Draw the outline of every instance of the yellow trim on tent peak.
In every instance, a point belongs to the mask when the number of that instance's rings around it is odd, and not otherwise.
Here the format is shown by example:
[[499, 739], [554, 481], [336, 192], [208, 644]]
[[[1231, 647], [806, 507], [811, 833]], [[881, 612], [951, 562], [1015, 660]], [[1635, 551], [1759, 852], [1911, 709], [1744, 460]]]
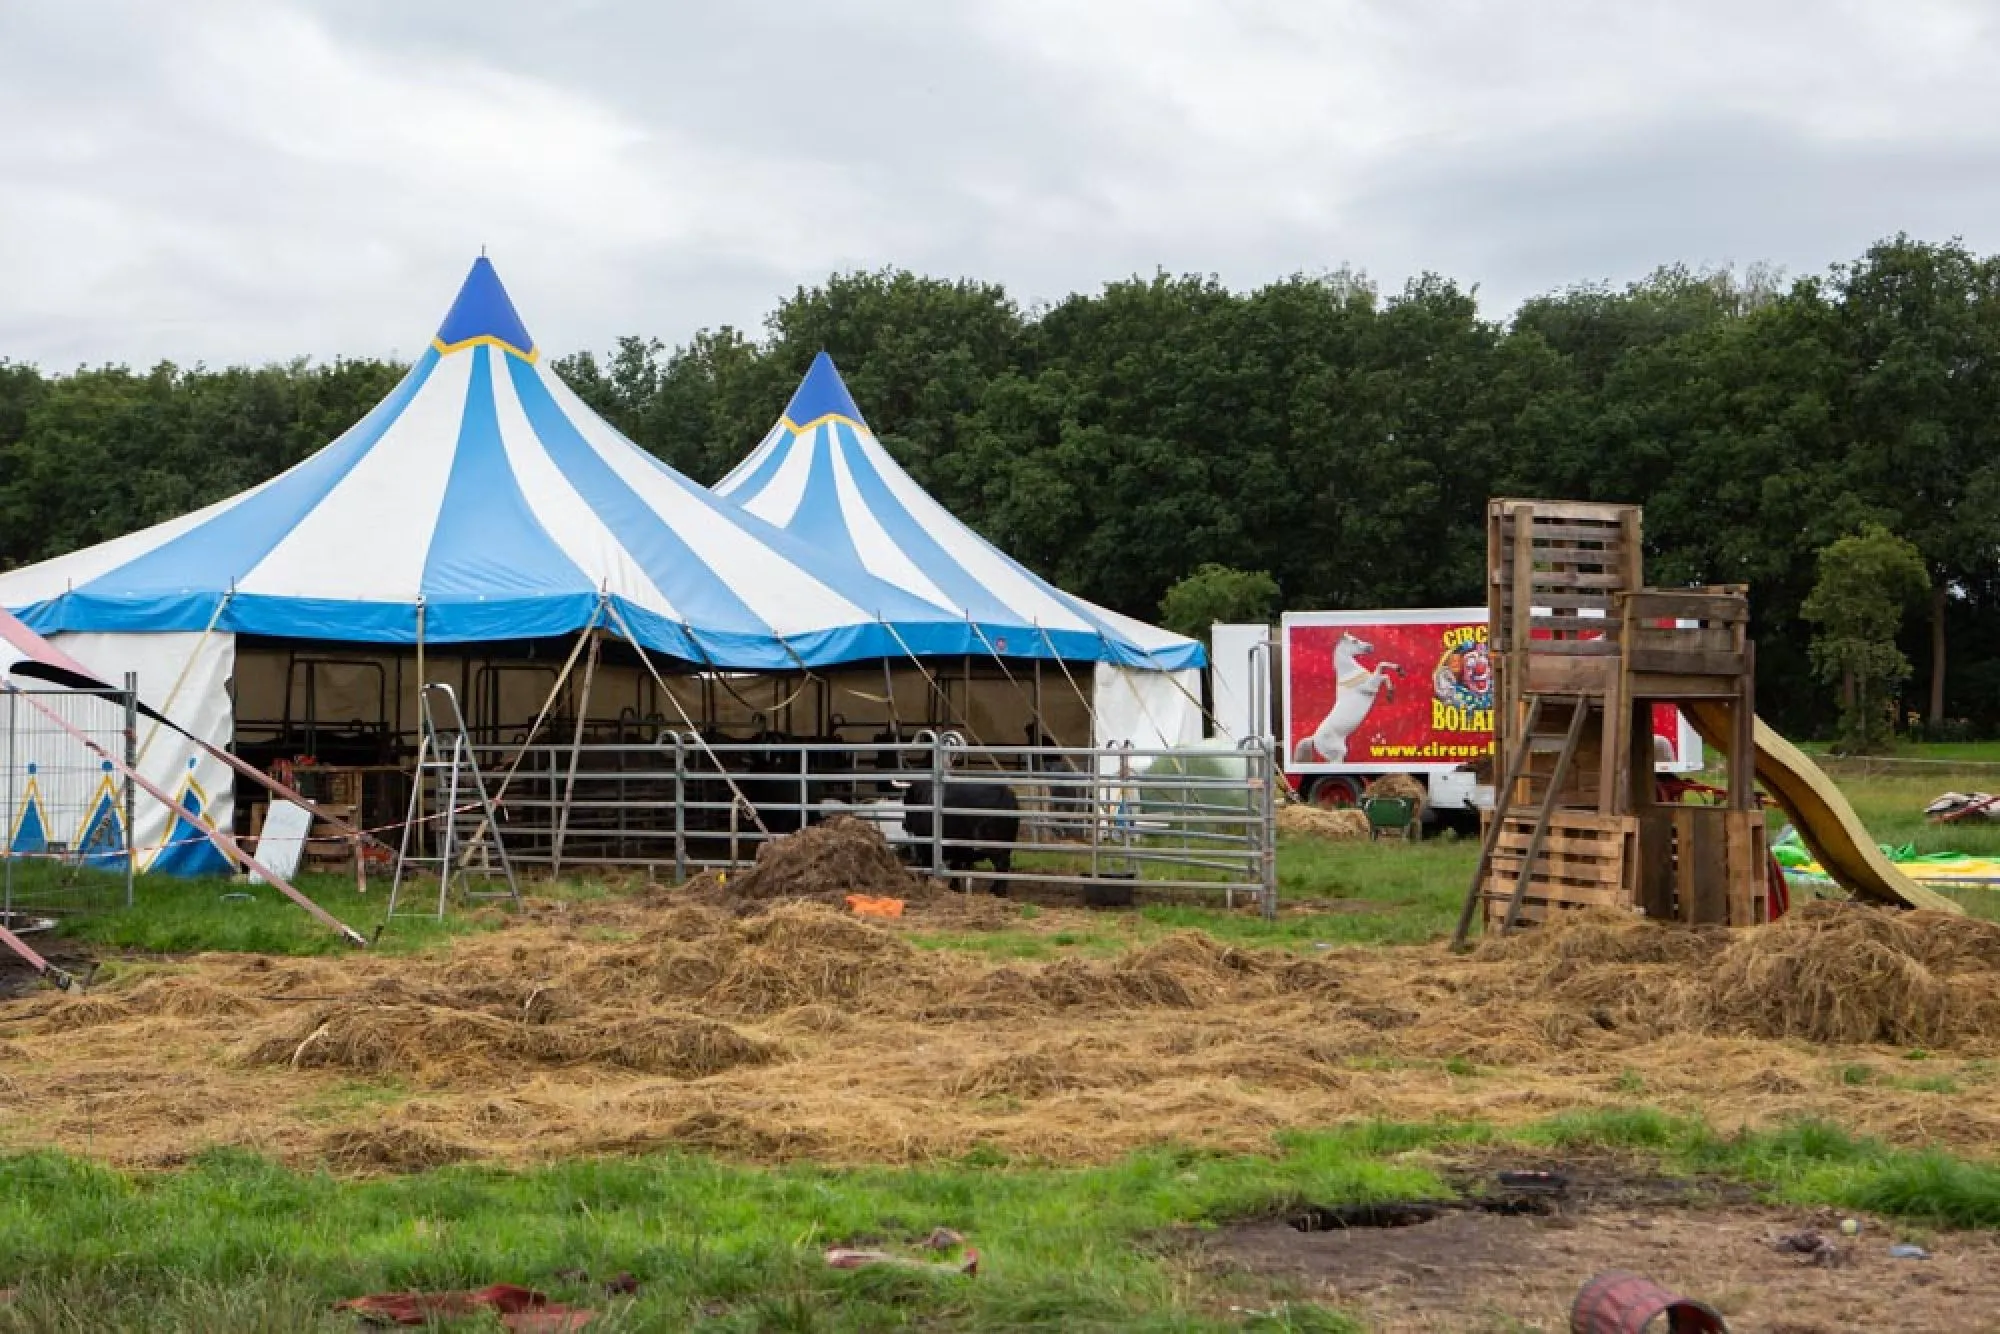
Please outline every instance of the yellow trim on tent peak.
[[431, 346], [442, 355], [447, 355], [479, 345], [493, 345], [532, 364], [538, 362], [539, 352], [536, 348], [522, 349], [494, 335], [477, 335], [451, 344], [446, 344], [440, 339], [434, 337]]
[[803, 434], [826, 422], [844, 422], [859, 432], [867, 429], [863, 423], [845, 414], [839, 413], [826, 413], [803, 424], [793, 423], [789, 417], [781, 418], [780, 425], [789, 429], [796, 434]]

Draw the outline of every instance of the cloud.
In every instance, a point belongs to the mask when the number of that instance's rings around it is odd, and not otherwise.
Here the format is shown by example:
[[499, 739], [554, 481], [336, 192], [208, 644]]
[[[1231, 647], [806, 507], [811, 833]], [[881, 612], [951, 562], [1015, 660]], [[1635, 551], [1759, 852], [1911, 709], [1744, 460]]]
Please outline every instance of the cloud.
[[188, 0], [169, 9], [127, 0], [0, 8], [0, 354], [59, 367], [102, 360], [257, 361], [298, 355], [412, 353], [430, 332], [473, 254], [488, 246], [539, 341], [558, 353], [636, 331], [676, 339], [718, 322], [754, 325], [779, 297], [838, 268], [892, 265], [999, 280], [1028, 302], [1156, 268], [1213, 273], [1238, 286], [1351, 262], [1389, 285], [1427, 268], [1479, 286], [1489, 314], [1554, 285], [1635, 278], [1666, 261], [1770, 261], [1811, 272], [1896, 229], [1992, 245], [1996, 24], [1978, 0], [1813, 0], [1619, 7], [1590, 0], [1091, 0], [842, 0], [746, 0], [727, 6], [492, 0], [474, 11], [388, 0]]

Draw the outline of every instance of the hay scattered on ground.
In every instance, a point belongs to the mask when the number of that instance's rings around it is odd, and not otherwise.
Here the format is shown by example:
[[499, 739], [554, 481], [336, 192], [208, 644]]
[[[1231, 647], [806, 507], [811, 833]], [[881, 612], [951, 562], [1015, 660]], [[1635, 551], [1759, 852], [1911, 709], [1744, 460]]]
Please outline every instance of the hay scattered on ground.
[[416, 1172], [444, 1166], [478, 1156], [472, 1147], [421, 1127], [394, 1123], [339, 1129], [324, 1133], [317, 1142], [318, 1155], [331, 1165], [353, 1171], [377, 1171]]
[[1280, 833], [1332, 842], [1365, 841], [1369, 835], [1368, 818], [1358, 809], [1329, 809], [1302, 802], [1293, 802], [1280, 807], [1277, 813], [1277, 826]]
[[[6, 1006], [7, 1110], [0, 1147], [53, 1144], [131, 1164], [175, 1163], [206, 1144], [237, 1144], [346, 1171], [397, 1171], [463, 1159], [522, 1161], [569, 1153], [694, 1148], [762, 1159], [903, 1162], [961, 1155], [983, 1145], [1028, 1158], [1092, 1162], [1159, 1141], [1254, 1150], [1276, 1129], [1370, 1118], [1482, 1118], [1503, 1124], [1641, 1100], [1736, 1127], [1814, 1114], [1900, 1141], [1992, 1151], [2000, 1126], [1985, 1059], [2000, 1053], [2000, 928], [1975, 921], [1846, 905], [1806, 905], [1775, 926], [1735, 932], [1662, 926], [1619, 914], [1576, 914], [1459, 957], [1439, 947], [1323, 950], [1304, 955], [1232, 948], [1194, 931], [1171, 934], [1113, 957], [1002, 962], [911, 946], [909, 923], [875, 924], [823, 903], [783, 903], [748, 916], [634, 900], [618, 905], [617, 940], [554, 916], [452, 941], [432, 955], [297, 961], [211, 956], [76, 997], [22, 999]], [[1918, 1045], [1930, 1054], [1920, 1087], [1899, 1057]], [[1858, 1065], [1886, 1073], [1858, 1082], [1844, 1075]]]

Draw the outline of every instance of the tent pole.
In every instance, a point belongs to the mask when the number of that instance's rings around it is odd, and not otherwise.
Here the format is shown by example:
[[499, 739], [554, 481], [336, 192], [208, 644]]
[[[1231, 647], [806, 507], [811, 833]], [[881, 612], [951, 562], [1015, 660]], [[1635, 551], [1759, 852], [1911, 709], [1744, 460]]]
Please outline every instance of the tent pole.
[[[594, 630], [598, 627], [604, 605], [601, 601], [576, 643], [543, 702], [521, 745], [492, 795], [491, 802], [497, 808], [501, 805], [509, 785], [529, 752], [557, 697], [562, 691]], [[486, 835], [488, 826], [483, 816], [481, 822], [466, 845], [468, 849], [476, 848]]]
[[1094, 696], [1085, 693], [1078, 684], [1067, 663], [1056, 649], [1050, 636], [1037, 622], [1036, 627], [1051, 657], [1057, 664], [1069, 686], [1083, 707], [1090, 730], [1089, 745], [1094, 749], [1099, 743], [1096, 729], [1097, 725]]
[[[419, 592], [415, 606], [415, 663], [416, 685], [420, 705], [419, 714], [423, 718], [422, 702], [426, 685], [425, 643], [427, 612], [425, 597]], [[420, 825], [416, 831], [419, 854], [423, 852], [423, 841], [428, 831], [428, 826]], [[412, 773], [412, 783], [421, 785], [423, 779], [421, 770]]]
[[563, 849], [569, 824], [582, 743], [586, 725], [595, 673], [600, 658], [601, 640], [594, 630], [586, 633], [590, 641], [573, 733], [563, 799], [553, 840], [550, 875], [559, 876]]

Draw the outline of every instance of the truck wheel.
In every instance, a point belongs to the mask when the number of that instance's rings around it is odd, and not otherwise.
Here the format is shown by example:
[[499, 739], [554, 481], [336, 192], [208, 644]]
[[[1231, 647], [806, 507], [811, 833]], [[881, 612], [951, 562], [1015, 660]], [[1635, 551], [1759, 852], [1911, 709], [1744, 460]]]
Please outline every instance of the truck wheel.
[[1352, 808], [1359, 804], [1363, 787], [1358, 779], [1344, 775], [1333, 775], [1319, 778], [1310, 789], [1308, 799], [1313, 805], [1330, 809]]

